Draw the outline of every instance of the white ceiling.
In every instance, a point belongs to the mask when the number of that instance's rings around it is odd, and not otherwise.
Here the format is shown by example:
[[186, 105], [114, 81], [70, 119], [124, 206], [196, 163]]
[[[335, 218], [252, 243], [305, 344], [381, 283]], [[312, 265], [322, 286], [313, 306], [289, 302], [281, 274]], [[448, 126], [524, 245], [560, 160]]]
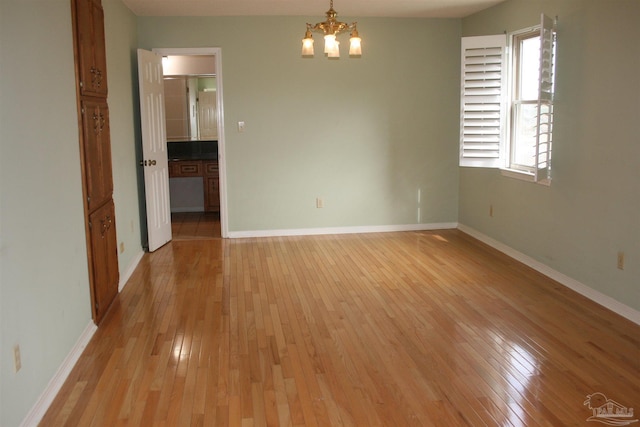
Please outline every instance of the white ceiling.
[[[322, 19], [329, 8], [329, 0], [122, 0], [136, 15], [143, 16], [302, 16], [317, 16]], [[490, 7], [506, 0], [334, 0], [334, 8], [338, 13], [338, 19], [343, 16], [348, 17], [415, 17], [460, 18]]]

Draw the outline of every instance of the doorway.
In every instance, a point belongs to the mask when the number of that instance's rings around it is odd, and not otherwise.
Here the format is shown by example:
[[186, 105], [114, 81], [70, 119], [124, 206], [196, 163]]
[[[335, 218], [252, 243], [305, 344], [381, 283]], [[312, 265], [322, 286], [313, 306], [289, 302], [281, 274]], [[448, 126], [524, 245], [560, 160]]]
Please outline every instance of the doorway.
[[[219, 237], [225, 238], [228, 234], [226, 184], [226, 162], [224, 138], [222, 61], [220, 48], [156, 48], [152, 51], [164, 57], [190, 57], [195, 62], [206, 57], [213, 57], [213, 69], [204, 68], [193, 72], [185, 72], [181, 74], [193, 76], [197, 75], [215, 77], [215, 98], [207, 95], [208, 111], [218, 110], [214, 116], [216, 134], [212, 136], [211, 131], [212, 126], [210, 120], [204, 127], [195, 125], [198, 130], [191, 135], [185, 137], [192, 141], [196, 141], [202, 138], [209, 141], [215, 140], [217, 144], [218, 178], [217, 183], [219, 194], [219, 208], [218, 212], [199, 211], [199, 209], [188, 209], [172, 208], [172, 233], [174, 239], [206, 238]], [[185, 183], [175, 182], [178, 189], [182, 184], [191, 185], [204, 185], [205, 195], [207, 190], [207, 179], [201, 184], [193, 182], [189, 183], [188, 179], [178, 178], [177, 182], [184, 179]], [[184, 190], [174, 190], [177, 198], [185, 195]], [[187, 105], [188, 110], [193, 112], [193, 106]], [[211, 61], [200, 61], [204, 63], [211, 63]], [[173, 193], [170, 198], [175, 198]], [[171, 71], [175, 74], [180, 72]], [[187, 128], [190, 123], [186, 123]], [[211, 117], [210, 113], [207, 117]]]

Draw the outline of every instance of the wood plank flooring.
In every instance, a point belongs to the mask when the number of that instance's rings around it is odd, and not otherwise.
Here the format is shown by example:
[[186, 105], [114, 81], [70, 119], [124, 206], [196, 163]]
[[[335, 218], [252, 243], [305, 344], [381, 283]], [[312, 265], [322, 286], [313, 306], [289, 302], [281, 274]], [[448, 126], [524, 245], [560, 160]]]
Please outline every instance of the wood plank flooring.
[[484, 245], [457, 230], [276, 238], [173, 241], [153, 254], [146, 254], [80, 359], [40, 425], [49, 426], [585, 426], [593, 411], [583, 404], [589, 395], [598, 392], [626, 407], [640, 408], [640, 327]]
[[219, 213], [205, 212], [186, 212], [182, 213], [171, 213], [172, 236], [173, 240], [182, 240], [221, 238], [220, 218]]

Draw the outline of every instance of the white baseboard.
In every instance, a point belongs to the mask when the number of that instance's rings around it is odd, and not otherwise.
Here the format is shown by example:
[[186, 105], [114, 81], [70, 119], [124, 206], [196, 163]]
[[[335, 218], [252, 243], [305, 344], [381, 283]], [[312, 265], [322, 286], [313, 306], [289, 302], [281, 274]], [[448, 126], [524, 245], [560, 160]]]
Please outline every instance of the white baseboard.
[[449, 223], [413, 224], [400, 225], [370, 226], [337, 227], [321, 228], [293, 229], [265, 230], [243, 231], [231, 231], [227, 234], [229, 238], [277, 237], [317, 235], [340, 234], [371, 233], [407, 231], [435, 230], [440, 229], [452, 229], [457, 228], [458, 223], [453, 222]]
[[144, 251], [140, 250], [138, 254], [134, 258], [130, 264], [124, 272], [120, 275], [118, 288], [118, 292], [121, 292], [138, 265], [144, 254]]
[[[22, 422], [20, 427], [28, 427], [37, 426], [64, 383], [87, 345], [97, 329], [97, 326], [91, 321], [82, 333], [73, 347], [35, 404]], [[123, 289], [129, 279], [145, 253], [141, 250], [134, 258], [126, 270], [120, 275], [119, 292]]]
[[33, 427], [37, 426], [60, 390], [82, 353], [98, 328], [92, 321], [87, 326], [78, 339], [76, 343], [62, 363], [55, 374], [49, 382], [47, 386], [20, 425], [22, 427]]
[[493, 239], [474, 229], [459, 223], [458, 229], [471, 236], [517, 260], [550, 278], [597, 303], [635, 323], [640, 325], [640, 312], [562, 273], [557, 271], [533, 258], [518, 251], [498, 241]]

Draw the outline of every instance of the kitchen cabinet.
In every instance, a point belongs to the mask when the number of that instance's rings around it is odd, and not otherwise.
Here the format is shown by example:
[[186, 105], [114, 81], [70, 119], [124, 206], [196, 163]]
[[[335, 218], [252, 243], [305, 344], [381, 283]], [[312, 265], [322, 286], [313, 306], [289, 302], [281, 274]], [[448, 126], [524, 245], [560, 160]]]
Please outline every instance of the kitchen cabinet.
[[203, 170], [202, 161], [198, 160], [189, 161], [184, 160], [180, 161], [174, 161], [170, 162], [169, 167], [169, 177], [201, 177], [203, 174]]
[[169, 178], [176, 178], [199, 177], [203, 178], [204, 204], [204, 212], [219, 212], [220, 208], [219, 181], [219, 173], [218, 162], [215, 160], [174, 160], [169, 162]]
[[104, 14], [100, 0], [75, 0], [77, 52], [79, 87], [82, 96], [97, 96], [106, 98], [107, 94], [106, 53], [105, 47]]
[[82, 140], [85, 165], [90, 165], [85, 171], [87, 205], [90, 211], [104, 204], [112, 198], [113, 188], [111, 153], [109, 125], [109, 115], [107, 102], [103, 100], [81, 100], [81, 106], [82, 126], [83, 136]]
[[219, 177], [218, 161], [203, 161], [204, 169], [204, 194], [205, 212], [220, 212]]
[[93, 299], [93, 309], [96, 318], [101, 319], [104, 314], [117, 294], [119, 278], [114, 204], [112, 199], [89, 215], [90, 252], [91, 256], [90, 269]]
[[99, 325], [117, 293], [119, 278], [115, 213], [113, 193], [112, 165], [107, 94], [106, 56], [104, 30], [104, 14], [100, 0], [71, 0], [76, 72], [76, 91], [80, 132], [80, 155], [87, 253], [92, 316], [95, 323]]

